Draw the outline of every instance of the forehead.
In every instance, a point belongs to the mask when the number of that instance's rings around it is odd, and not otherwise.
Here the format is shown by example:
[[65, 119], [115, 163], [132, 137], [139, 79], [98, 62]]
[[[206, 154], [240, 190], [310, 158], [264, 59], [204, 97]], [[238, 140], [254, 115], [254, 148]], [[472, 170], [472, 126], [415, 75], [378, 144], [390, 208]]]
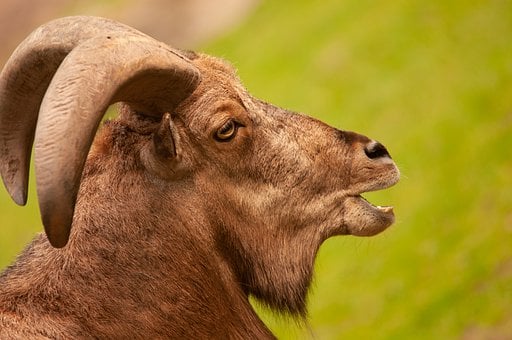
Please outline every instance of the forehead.
[[[212, 114], [217, 108], [226, 107], [226, 103], [237, 103], [246, 108], [248, 112], [247, 113], [251, 119], [255, 118], [257, 104], [258, 101], [252, 98], [243, 85], [237, 74], [236, 70], [232, 64], [222, 59], [202, 54], [197, 54], [191, 61], [199, 70], [201, 74], [201, 82], [190, 99], [191, 99], [193, 109], [192, 116], [197, 116], [197, 113], [206, 114]], [[200, 118], [198, 117], [189, 117], [190, 118]]]
[[191, 62], [200, 70], [202, 78], [201, 84], [211, 86], [215, 84], [221, 87], [225, 87], [227, 89], [234, 87], [232, 86], [240, 85], [240, 81], [237, 75], [236, 70], [232, 64], [222, 59], [203, 54], [200, 54]]

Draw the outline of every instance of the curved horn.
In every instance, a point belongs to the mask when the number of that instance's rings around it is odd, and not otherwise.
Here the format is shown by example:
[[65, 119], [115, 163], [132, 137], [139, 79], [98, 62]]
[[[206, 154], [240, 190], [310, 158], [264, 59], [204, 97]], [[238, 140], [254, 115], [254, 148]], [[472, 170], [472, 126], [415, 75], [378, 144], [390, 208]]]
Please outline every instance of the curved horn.
[[41, 213], [46, 232], [53, 245], [58, 247], [66, 244], [72, 220], [75, 201], [85, 160], [99, 123], [109, 105], [118, 101], [124, 101], [132, 103], [144, 112], [155, 113], [172, 112], [178, 103], [192, 92], [198, 84], [199, 74], [185, 59], [164, 45], [145, 38], [128, 36], [94, 38], [76, 47], [66, 58], [56, 73], [43, 100], [37, 125], [35, 143], [35, 160], [37, 189]]
[[67, 17], [52, 21], [38, 28], [21, 43], [7, 62], [0, 76], [0, 171], [4, 184], [12, 198], [18, 205], [24, 205], [27, 199], [28, 177], [31, 151], [38, 113], [41, 101], [53, 75], [64, 58], [74, 47], [84, 41], [101, 34], [105, 35], [115, 32], [125, 32], [129, 34], [143, 36], [143, 33], [123, 24], [103, 18], [82, 16], [84, 17]]
[[79, 43], [65, 58], [53, 77], [41, 104], [35, 139], [35, 158], [37, 187], [40, 209], [45, 230], [52, 245], [60, 248], [67, 243], [71, 226], [77, 192], [85, 160], [99, 123], [109, 105], [118, 101], [125, 101], [130, 103], [136, 108], [148, 114], [158, 114], [171, 111], [185, 98], [191, 94], [200, 81], [199, 72], [187, 59], [166, 45], [146, 36], [141, 33], [129, 34], [119, 31], [102, 34]]

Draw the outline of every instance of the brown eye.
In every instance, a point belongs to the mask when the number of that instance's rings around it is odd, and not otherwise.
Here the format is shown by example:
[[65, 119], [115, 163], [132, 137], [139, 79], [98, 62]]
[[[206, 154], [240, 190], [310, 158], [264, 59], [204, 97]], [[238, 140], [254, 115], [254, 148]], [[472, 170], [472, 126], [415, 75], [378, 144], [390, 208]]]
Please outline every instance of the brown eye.
[[234, 120], [229, 120], [220, 128], [219, 128], [215, 134], [215, 139], [216, 139], [223, 142], [231, 140], [236, 134], [238, 127]]

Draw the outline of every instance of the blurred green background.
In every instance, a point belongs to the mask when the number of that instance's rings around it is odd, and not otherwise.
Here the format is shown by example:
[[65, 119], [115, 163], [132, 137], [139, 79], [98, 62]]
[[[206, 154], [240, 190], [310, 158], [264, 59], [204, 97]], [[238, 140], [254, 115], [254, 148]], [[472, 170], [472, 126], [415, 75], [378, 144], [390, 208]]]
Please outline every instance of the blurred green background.
[[[512, 339], [512, 1], [398, 1], [326, 0], [319, 2], [301, 0], [292, 2], [264, 1], [238, 26], [223, 36], [196, 48], [228, 59], [236, 66], [245, 85], [254, 95], [283, 107], [307, 113], [339, 128], [360, 132], [385, 143], [404, 174], [401, 181], [395, 188], [366, 196], [374, 203], [395, 206], [397, 223], [384, 233], [372, 238], [338, 237], [328, 241], [321, 247], [316, 266], [316, 277], [310, 297], [309, 325], [304, 326], [261, 310], [264, 319], [281, 339], [317, 338], [322, 339]], [[1, 188], [0, 266], [6, 266], [41, 227], [32, 184], [29, 208], [16, 208]]]

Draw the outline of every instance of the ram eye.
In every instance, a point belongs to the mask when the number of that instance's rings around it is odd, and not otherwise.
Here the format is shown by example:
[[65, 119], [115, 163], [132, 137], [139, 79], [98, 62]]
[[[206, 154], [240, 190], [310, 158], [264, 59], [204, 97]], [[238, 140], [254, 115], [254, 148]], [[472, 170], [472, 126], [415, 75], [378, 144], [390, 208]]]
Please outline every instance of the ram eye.
[[238, 125], [235, 121], [230, 119], [223, 126], [219, 128], [215, 134], [215, 139], [219, 141], [225, 142], [230, 140], [234, 138], [236, 134], [238, 129]]

